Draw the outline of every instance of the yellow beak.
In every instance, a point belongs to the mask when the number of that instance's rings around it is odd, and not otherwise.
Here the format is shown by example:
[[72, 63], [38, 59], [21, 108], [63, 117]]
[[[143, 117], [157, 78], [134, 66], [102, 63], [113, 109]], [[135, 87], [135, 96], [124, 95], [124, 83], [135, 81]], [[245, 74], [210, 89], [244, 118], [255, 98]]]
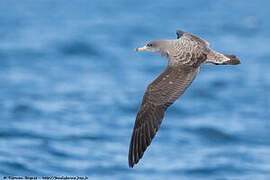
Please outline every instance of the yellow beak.
[[147, 46], [142, 46], [144, 47], [138, 48], [137, 47], [136, 52], [140, 51], [144, 51], [147, 50]]

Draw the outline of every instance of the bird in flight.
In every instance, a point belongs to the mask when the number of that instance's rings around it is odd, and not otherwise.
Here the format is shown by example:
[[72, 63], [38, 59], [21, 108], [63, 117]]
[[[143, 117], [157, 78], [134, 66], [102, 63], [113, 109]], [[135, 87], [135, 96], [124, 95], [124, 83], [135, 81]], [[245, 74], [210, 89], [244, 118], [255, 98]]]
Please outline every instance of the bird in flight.
[[176, 31], [177, 39], [173, 40], [153, 40], [147, 43], [144, 47], [135, 49], [138, 51], [148, 51], [157, 53], [168, 59], [168, 65], [164, 71], [151, 83], [148, 86], [143, 97], [142, 103], [137, 114], [129, 148], [129, 167], [133, 167], [142, 158], [145, 151], [150, 144], [159, 129], [167, 109], [171, 105], [179, 98], [190, 85], [195, 78], [201, 65], [205, 64], [224, 65], [236, 65], [241, 63], [235, 55], [223, 54], [216, 52], [209, 47], [209, 43], [201, 38], [192, 34], [180, 30]]

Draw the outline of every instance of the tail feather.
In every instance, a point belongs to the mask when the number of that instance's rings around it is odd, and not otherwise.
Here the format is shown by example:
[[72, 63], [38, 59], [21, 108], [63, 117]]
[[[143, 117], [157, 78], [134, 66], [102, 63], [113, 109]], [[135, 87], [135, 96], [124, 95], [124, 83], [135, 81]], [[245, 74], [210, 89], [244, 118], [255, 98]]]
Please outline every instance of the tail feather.
[[223, 54], [231, 60], [227, 61], [226, 61], [222, 64], [236, 65], [241, 64], [240, 60], [236, 57], [238, 56], [233, 55], [225, 54]]
[[203, 63], [206, 64], [223, 65], [235, 65], [240, 64], [240, 60], [234, 55], [226, 54], [222, 54], [218, 52], [216, 52], [212, 50], [211, 50], [207, 56], [207, 60]]

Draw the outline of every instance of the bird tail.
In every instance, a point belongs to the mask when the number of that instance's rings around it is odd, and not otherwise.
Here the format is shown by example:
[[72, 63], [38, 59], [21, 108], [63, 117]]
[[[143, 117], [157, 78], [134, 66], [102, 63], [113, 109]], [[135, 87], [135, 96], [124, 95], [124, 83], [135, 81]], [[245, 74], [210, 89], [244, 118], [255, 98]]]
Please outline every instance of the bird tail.
[[223, 65], [237, 65], [241, 63], [239, 59], [234, 55], [224, 54], [219, 53], [212, 50], [212, 52], [211, 50], [207, 56], [207, 60], [203, 63], [206, 64]]
[[224, 54], [224, 56], [228, 57], [230, 60], [226, 62], [224, 62], [224, 64], [233, 65], [237, 65], [241, 63], [239, 59], [238, 60], [237, 56], [234, 55]]

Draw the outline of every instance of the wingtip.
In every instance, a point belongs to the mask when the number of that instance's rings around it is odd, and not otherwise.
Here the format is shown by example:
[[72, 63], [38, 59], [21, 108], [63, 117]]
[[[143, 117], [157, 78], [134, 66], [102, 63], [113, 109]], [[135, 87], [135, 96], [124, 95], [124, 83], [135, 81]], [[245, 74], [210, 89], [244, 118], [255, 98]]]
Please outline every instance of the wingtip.
[[129, 152], [128, 162], [129, 168], [133, 168], [135, 163], [134, 164], [133, 158], [131, 152]]
[[130, 155], [129, 154], [128, 160], [128, 164], [129, 168], [133, 168], [136, 163], [132, 156]]
[[129, 168], [133, 168], [134, 166], [134, 164], [129, 164]]
[[176, 30], [177, 39], [178, 39], [183, 36], [183, 35], [185, 32], [181, 30]]

